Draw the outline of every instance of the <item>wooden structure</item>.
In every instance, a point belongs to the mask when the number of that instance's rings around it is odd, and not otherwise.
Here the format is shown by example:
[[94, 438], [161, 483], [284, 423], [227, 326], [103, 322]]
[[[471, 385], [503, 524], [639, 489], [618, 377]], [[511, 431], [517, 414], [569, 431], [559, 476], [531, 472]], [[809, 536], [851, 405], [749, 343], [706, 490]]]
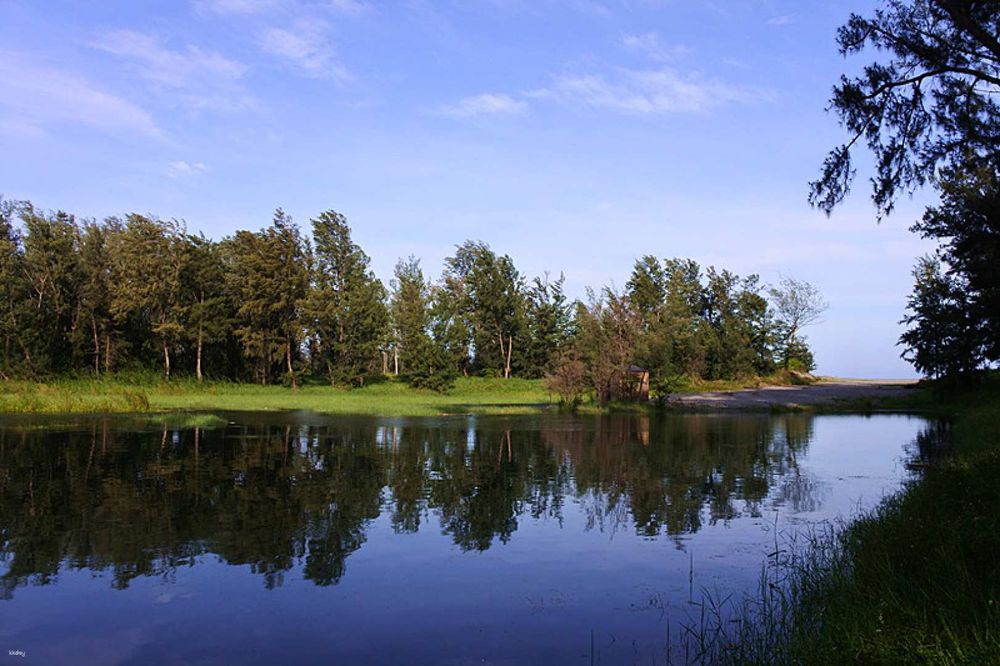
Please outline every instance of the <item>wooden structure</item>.
[[612, 399], [616, 401], [645, 402], [649, 400], [649, 386], [650, 374], [648, 370], [636, 365], [629, 365], [622, 374], [619, 384], [613, 392]]

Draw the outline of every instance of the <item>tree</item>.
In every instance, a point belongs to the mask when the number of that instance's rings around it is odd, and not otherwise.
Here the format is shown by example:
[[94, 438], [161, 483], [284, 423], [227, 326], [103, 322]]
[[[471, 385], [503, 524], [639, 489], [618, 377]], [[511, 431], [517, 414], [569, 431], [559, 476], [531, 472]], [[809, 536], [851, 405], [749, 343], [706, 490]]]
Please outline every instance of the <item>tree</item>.
[[628, 367], [634, 358], [640, 322], [635, 309], [631, 305], [626, 295], [620, 294], [610, 288], [605, 288], [599, 297], [588, 290], [588, 304], [578, 303], [576, 315], [578, 333], [576, 348], [584, 364], [598, 404], [604, 405], [613, 399], [625, 380]]
[[770, 287], [769, 292], [776, 315], [776, 320], [779, 339], [778, 352], [784, 367], [788, 369], [790, 361], [795, 357], [791, 352], [796, 345], [805, 344], [798, 336], [803, 328], [818, 322], [828, 307], [819, 290], [813, 284], [788, 277], [783, 277], [777, 286]]
[[983, 0], [887, 0], [884, 7], [868, 18], [855, 14], [838, 31], [837, 42], [844, 57], [872, 47], [881, 57], [865, 67], [862, 76], [842, 78], [832, 93], [831, 106], [851, 135], [848, 141], [832, 150], [824, 162], [820, 178], [811, 184], [810, 202], [829, 213], [848, 193], [855, 174], [852, 158], [853, 147], [862, 140], [875, 156], [875, 174], [872, 179], [872, 196], [880, 215], [890, 213], [898, 196], [936, 179], [940, 167], [956, 168], [994, 162], [1000, 157], [1000, 37], [1000, 3]]
[[95, 222], [86, 222], [78, 232], [76, 251], [78, 257], [79, 273], [74, 333], [74, 346], [78, 357], [85, 358], [91, 356], [94, 374], [99, 376], [103, 367], [105, 373], [110, 371], [112, 363], [112, 338], [114, 327], [112, 312], [112, 256], [109, 237], [118, 230], [112, 223], [102, 225]]
[[418, 260], [411, 256], [408, 260], [400, 260], [395, 269], [391, 305], [395, 344], [402, 373], [413, 387], [444, 391], [450, 387], [456, 373], [455, 366], [444, 342], [432, 335], [431, 286], [426, 282]]
[[23, 329], [20, 323], [21, 308], [27, 299], [27, 286], [24, 276], [24, 255], [20, 235], [15, 225], [15, 220], [19, 207], [18, 203], [0, 198], [0, 337], [2, 341], [3, 356], [0, 360], [0, 378], [5, 379], [19, 371], [33, 372], [34, 365], [30, 350], [25, 342]]
[[754, 333], [751, 329], [751, 316], [759, 317], [759, 313], [752, 314], [743, 311], [743, 307], [758, 305], [746, 296], [747, 292], [755, 293], [757, 277], [753, 276], [743, 279], [727, 270], [717, 271], [713, 266], [706, 270], [707, 283], [704, 291], [705, 345], [705, 377], [709, 379], [731, 379], [756, 375], [757, 357], [753, 344]]
[[227, 288], [237, 302], [235, 333], [243, 348], [244, 355], [253, 361], [256, 378], [265, 385], [270, 379], [275, 365], [283, 362], [285, 373], [293, 388], [297, 388], [296, 359], [303, 330], [301, 307], [309, 287], [309, 264], [308, 249], [292, 219], [278, 208], [271, 226], [259, 232], [238, 231], [228, 243]]
[[919, 260], [913, 272], [915, 283], [907, 305], [908, 313], [901, 322], [909, 327], [899, 339], [905, 347], [902, 357], [911, 362], [919, 371], [934, 377], [949, 377], [970, 373], [981, 365], [983, 358], [983, 348], [980, 324], [965, 305], [966, 285], [959, 276], [946, 274], [939, 260], [929, 255]]
[[511, 375], [514, 345], [521, 332], [524, 304], [524, 282], [509, 256], [497, 256], [486, 243], [467, 241], [458, 247], [454, 256], [446, 259], [446, 280], [450, 278], [461, 285], [461, 308], [472, 325], [476, 361], [481, 368], [496, 367], [505, 378]]
[[79, 280], [77, 257], [75, 250], [77, 231], [74, 217], [61, 211], [46, 216], [28, 203], [20, 207], [20, 215], [25, 231], [24, 240], [23, 271], [29, 291], [29, 301], [22, 310], [19, 323], [25, 329], [22, 334], [27, 346], [32, 347], [33, 369], [51, 372], [64, 372], [71, 367], [72, 348], [69, 341], [75, 326], [76, 286]]
[[460, 373], [467, 377], [471, 368], [470, 348], [472, 344], [473, 331], [464, 305], [466, 301], [465, 297], [464, 286], [458, 278], [446, 274], [442, 284], [430, 287], [430, 326], [431, 336], [441, 348], [455, 373]]
[[168, 380], [171, 375], [171, 352], [183, 333], [182, 310], [180, 301], [181, 279], [184, 258], [182, 248], [183, 227], [175, 221], [167, 222], [137, 214], [128, 214], [125, 229], [116, 236], [112, 274], [113, 293], [110, 308], [111, 315], [119, 322], [132, 320], [155, 336], [162, 353], [164, 375]]
[[547, 274], [543, 277], [536, 277], [526, 294], [524, 329], [527, 339], [520, 367], [520, 374], [529, 377], [541, 377], [551, 370], [560, 352], [567, 344], [572, 334], [571, 305], [567, 300], [564, 290], [565, 277], [561, 274], [557, 280], [550, 281]]
[[398, 375], [400, 363], [405, 373], [411, 365], [416, 365], [420, 359], [416, 356], [421, 338], [427, 335], [429, 323], [428, 303], [430, 290], [419, 264], [419, 260], [411, 255], [406, 261], [400, 259], [396, 265], [392, 282], [391, 309], [394, 337], [395, 364], [394, 371]]
[[983, 362], [1000, 361], [1000, 170], [988, 167], [946, 170], [940, 182], [941, 205], [928, 208], [923, 217], [911, 228], [925, 237], [938, 240], [941, 245], [939, 254], [947, 266], [947, 280], [963, 285], [964, 293], [962, 300], [970, 317], [982, 324], [977, 328], [983, 337]]
[[551, 371], [545, 378], [544, 382], [546, 389], [559, 395], [561, 405], [573, 410], [580, 404], [587, 390], [587, 367], [574, 349], [567, 349], [560, 352]]
[[231, 319], [225, 289], [225, 271], [221, 246], [201, 234], [187, 236], [184, 243], [184, 269], [182, 279], [182, 298], [184, 305], [185, 337], [195, 346], [195, 375], [199, 383], [204, 379], [203, 366], [204, 348], [206, 344], [224, 339], [230, 328]]
[[649, 254], [635, 262], [632, 273], [626, 284], [626, 292], [632, 305], [640, 314], [646, 329], [653, 327], [661, 316], [667, 293], [667, 274], [659, 260]]
[[325, 365], [331, 383], [362, 384], [366, 376], [374, 372], [376, 363], [389, 338], [389, 314], [385, 304], [386, 293], [382, 284], [369, 269], [370, 260], [361, 248], [352, 241], [349, 227], [345, 217], [333, 211], [326, 211], [312, 221], [315, 252], [313, 287], [306, 302], [310, 324], [319, 339], [319, 354]]

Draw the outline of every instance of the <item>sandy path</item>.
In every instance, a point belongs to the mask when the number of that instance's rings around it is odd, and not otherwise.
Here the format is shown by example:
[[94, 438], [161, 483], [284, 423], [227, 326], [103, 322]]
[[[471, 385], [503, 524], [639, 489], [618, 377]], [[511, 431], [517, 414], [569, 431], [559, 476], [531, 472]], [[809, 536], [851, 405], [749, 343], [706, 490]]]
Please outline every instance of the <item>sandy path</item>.
[[779, 386], [754, 389], [671, 395], [670, 402], [673, 406], [703, 409], [764, 409], [797, 405], [831, 405], [839, 401], [852, 400], [895, 398], [909, 395], [916, 383], [911, 380], [878, 380], [830, 379], [806, 386]]

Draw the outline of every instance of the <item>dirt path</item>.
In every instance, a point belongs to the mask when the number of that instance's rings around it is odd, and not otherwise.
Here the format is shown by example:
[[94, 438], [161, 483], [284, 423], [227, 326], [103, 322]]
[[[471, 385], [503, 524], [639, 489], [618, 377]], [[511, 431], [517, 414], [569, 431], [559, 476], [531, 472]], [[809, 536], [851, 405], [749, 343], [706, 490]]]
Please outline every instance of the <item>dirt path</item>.
[[669, 402], [676, 407], [703, 409], [735, 409], [752, 410], [799, 405], [832, 405], [844, 401], [869, 400], [904, 397], [910, 395], [915, 382], [911, 380], [877, 380], [830, 379], [806, 386], [779, 386], [731, 391], [723, 391], [692, 394], [673, 394]]

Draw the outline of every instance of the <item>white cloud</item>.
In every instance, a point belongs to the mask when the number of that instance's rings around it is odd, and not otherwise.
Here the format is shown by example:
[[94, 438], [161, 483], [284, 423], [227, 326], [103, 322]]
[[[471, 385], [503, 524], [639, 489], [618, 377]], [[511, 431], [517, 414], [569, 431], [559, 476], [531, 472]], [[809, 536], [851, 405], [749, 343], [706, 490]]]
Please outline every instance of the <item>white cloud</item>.
[[655, 60], [671, 60], [689, 53], [690, 49], [683, 45], [679, 44], [668, 46], [662, 44], [658, 34], [653, 32], [638, 34], [625, 34], [622, 38], [622, 45], [627, 49]]
[[194, 163], [190, 163], [182, 160], [170, 162], [167, 166], [167, 175], [172, 178], [197, 175], [206, 172], [207, 168], [205, 164], [200, 162]]
[[247, 71], [244, 65], [217, 52], [191, 45], [179, 50], [168, 49], [157, 36], [131, 30], [117, 30], [103, 33], [89, 45], [94, 48], [115, 56], [125, 61], [158, 92], [168, 94], [172, 102], [196, 110], [230, 111], [254, 106], [256, 102], [239, 82]]
[[196, 0], [195, 5], [196, 9], [213, 13], [222, 14], [258, 14], [269, 10], [278, 5], [278, 0]]
[[133, 60], [137, 65], [142, 76], [160, 85], [177, 88], [187, 87], [196, 84], [239, 80], [247, 70], [245, 66], [214, 51], [205, 50], [189, 44], [184, 50], [177, 51], [166, 49], [156, 36], [131, 30], [118, 30], [104, 33], [90, 45], [95, 48], [117, 56]]
[[289, 29], [271, 28], [264, 33], [260, 41], [260, 47], [266, 53], [275, 56], [305, 75], [321, 77], [329, 76], [342, 81], [350, 80], [350, 76], [344, 67], [337, 61], [334, 48], [326, 36], [326, 24], [321, 21], [299, 21]]
[[162, 138], [162, 132], [150, 114], [135, 103], [106, 91], [82, 76], [62, 70], [29, 62], [9, 52], [0, 52], [0, 78], [4, 83], [4, 93], [0, 98], [0, 111], [4, 112], [3, 123], [10, 127], [20, 127], [23, 133], [37, 133], [49, 125], [65, 123], [84, 125], [111, 133], [123, 132], [158, 138]]
[[[194, 6], [197, 11], [204, 13], [212, 13], [222, 15], [249, 15], [262, 14], [281, 8], [289, 9], [296, 13], [301, 13], [304, 4], [291, 0], [194, 0]], [[370, 5], [362, 0], [324, 0], [312, 6], [316, 9], [325, 9], [338, 13], [350, 15], [360, 15], [371, 9]]]
[[531, 96], [584, 104], [588, 106], [630, 113], [702, 112], [723, 105], [756, 101], [767, 97], [763, 92], [712, 79], [701, 79], [691, 75], [683, 75], [670, 67], [650, 70], [619, 70], [612, 76], [596, 74], [559, 76], [549, 88], [531, 92]]
[[528, 106], [527, 102], [515, 99], [506, 94], [485, 93], [475, 96], [467, 97], [442, 110], [445, 115], [468, 118], [489, 115], [516, 115], [524, 113]]
[[359, 0], [327, 0], [326, 4], [331, 9], [340, 13], [352, 15], [359, 15], [369, 10], [370, 6], [366, 3]]
[[793, 20], [790, 16], [786, 15], [782, 15], [771, 18], [767, 22], [767, 24], [773, 26], [780, 26], [787, 25], [793, 22]]

